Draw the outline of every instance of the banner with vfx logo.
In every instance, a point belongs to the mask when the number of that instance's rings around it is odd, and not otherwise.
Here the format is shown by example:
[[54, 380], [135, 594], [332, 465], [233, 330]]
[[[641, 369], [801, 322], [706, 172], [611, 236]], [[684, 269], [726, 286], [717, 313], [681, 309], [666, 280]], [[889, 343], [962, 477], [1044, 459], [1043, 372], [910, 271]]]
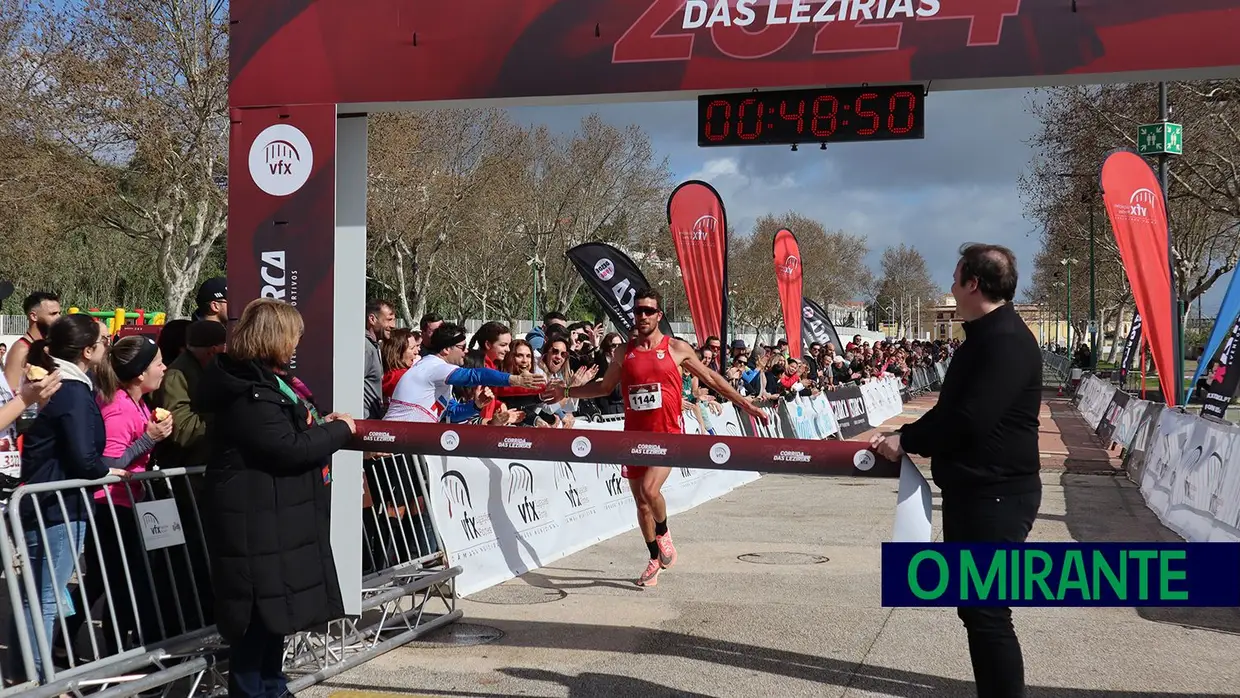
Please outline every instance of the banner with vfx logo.
[[[425, 457], [431, 483], [430, 512], [451, 564], [465, 569], [457, 579], [457, 592], [465, 597], [637, 527], [636, 509], [628, 483], [621, 477], [621, 465], [602, 463], [543, 460], [537, 456], [536, 433], [549, 430], [511, 429], [499, 446], [510, 453], [504, 457], [476, 458], [451, 455]], [[663, 489], [670, 515], [683, 512], [759, 478], [758, 472], [674, 467]], [[577, 422], [572, 447], [574, 455], [601, 448], [601, 437], [620, 431], [620, 424]], [[720, 434], [741, 435], [740, 419], [731, 405], [726, 405], [721, 416], [705, 411], [710, 427]], [[685, 419], [688, 433], [700, 433], [696, 419]], [[643, 446], [636, 440], [631, 448]]]
[[807, 345], [817, 342], [824, 345], [828, 343], [833, 344], [837, 354], [842, 355], [844, 346], [841, 341], [837, 331], [830, 319], [828, 314], [819, 304], [808, 298], [803, 298], [803, 318], [802, 329], [805, 341]]
[[692, 180], [680, 184], [670, 196], [667, 207], [668, 222], [675, 247], [698, 344], [702, 345], [711, 336], [720, 338], [721, 345], [726, 347], [728, 343], [725, 334], [727, 327], [727, 232], [726, 215], [722, 199], [714, 188], [702, 181]]
[[1142, 322], [1142, 331], [1145, 335], [1159, 375], [1166, 404], [1171, 407], [1177, 404], [1179, 389], [1176, 377], [1174, 328], [1175, 324], [1168, 253], [1168, 229], [1165, 200], [1155, 173], [1143, 158], [1130, 150], [1118, 150], [1108, 156], [1102, 168], [1101, 185], [1108, 214]]
[[[601, 303], [608, 315], [620, 330], [627, 335], [635, 327], [633, 310], [637, 291], [650, 285], [647, 279], [630, 257], [615, 247], [601, 242], [592, 242], [579, 245], [568, 250], [565, 254], [582, 276], [586, 285]], [[661, 331], [666, 335], [674, 336], [666, 312], [660, 324]]]
[[786, 229], [780, 229], [775, 236], [773, 243], [773, 255], [775, 272], [789, 349], [795, 357], [797, 351], [804, 352], [806, 348], [802, 340], [802, 319], [804, 314], [802, 280], [802, 266], [798, 242], [794, 234]]

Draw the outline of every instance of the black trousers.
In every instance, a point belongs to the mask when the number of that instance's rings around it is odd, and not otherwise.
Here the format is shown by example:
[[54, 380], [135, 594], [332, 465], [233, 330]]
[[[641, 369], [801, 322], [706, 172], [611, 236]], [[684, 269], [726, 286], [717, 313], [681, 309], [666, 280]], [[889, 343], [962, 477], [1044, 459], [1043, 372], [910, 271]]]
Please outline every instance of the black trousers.
[[283, 654], [285, 637], [274, 633], [267, 629], [262, 622], [257, 608], [252, 608], [250, 623], [243, 637], [229, 647], [229, 698], [282, 698], [288, 695], [287, 679], [283, 672]]
[[[979, 698], [1022, 698], [1025, 694], [1024, 669], [1022, 652], [1012, 621], [1011, 609], [1006, 607], [963, 607], [958, 609], [958, 614], [966, 628], [971, 659]], [[1040, 506], [1041, 491], [1024, 494], [986, 497], [956, 492], [943, 494], [942, 503], [944, 542], [1022, 543], [1026, 541]]]

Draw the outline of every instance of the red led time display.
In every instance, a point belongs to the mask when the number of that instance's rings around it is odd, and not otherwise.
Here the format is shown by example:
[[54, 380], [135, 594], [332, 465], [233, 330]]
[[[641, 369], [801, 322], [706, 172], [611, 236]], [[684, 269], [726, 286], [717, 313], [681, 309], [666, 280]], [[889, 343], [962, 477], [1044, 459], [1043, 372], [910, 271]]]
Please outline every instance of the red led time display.
[[750, 145], [806, 144], [913, 139], [924, 139], [924, 88], [919, 85], [810, 89], [785, 91], [732, 93], [698, 96], [698, 145], [702, 147]]

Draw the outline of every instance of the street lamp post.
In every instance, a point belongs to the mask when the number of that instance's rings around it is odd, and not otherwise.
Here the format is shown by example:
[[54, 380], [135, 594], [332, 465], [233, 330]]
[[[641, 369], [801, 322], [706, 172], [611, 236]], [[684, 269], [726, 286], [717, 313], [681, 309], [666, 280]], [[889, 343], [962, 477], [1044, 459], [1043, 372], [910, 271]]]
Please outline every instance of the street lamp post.
[[[1073, 350], [1071, 315], [1071, 267], [1079, 261], [1074, 258], [1067, 257], [1059, 261], [1066, 269], [1066, 298], [1067, 340], [1066, 342], [1070, 355]], [[1068, 252], [1066, 244], [1063, 251]]]
[[[1050, 285], [1056, 289], [1054, 302], [1055, 312], [1055, 341], [1056, 347], [1060, 346], [1060, 335], [1061, 317], [1061, 307], [1059, 302], [1060, 293], [1059, 289], [1063, 287], [1064, 283], [1059, 281], [1055, 281]], [[1059, 278], [1059, 272], [1055, 272], [1053, 276], [1057, 279]]]
[[1098, 354], [1098, 332], [1096, 294], [1096, 266], [1095, 259], [1096, 233], [1095, 200], [1099, 192], [1096, 175], [1091, 175], [1079, 173], [1058, 173], [1058, 177], [1084, 177], [1093, 183], [1090, 191], [1082, 196], [1082, 200], [1087, 201], [1088, 205], [1089, 227], [1090, 312], [1089, 317], [1089, 327], [1091, 352], [1090, 369], [1096, 373]]

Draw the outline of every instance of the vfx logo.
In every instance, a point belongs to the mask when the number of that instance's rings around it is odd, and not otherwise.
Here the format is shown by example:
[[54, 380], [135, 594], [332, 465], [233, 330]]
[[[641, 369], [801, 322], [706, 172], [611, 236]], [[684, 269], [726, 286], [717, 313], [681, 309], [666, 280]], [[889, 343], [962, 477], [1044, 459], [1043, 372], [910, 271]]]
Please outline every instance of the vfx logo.
[[543, 518], [545, 512], [540, 512], [536, 501], [530, 498], [534, 493], [534, 481], [532, 472], [523, 463], [509, 463], [508, 470], [508, 476], [509, 480], [507, 498], [509, 504], [516, 502], [517, 512], [524, 523], [533, 523]]
[[794, 278], [800, 273], [800, 263], [798, 257], [794, 255], [789, 255], [783, 264], [777, 267], [777, 271], [782, 275], [788, 278]]
[[589, 502], [585, 495], [584, 488], [578, 490], [575, 472], [571, 464], [564, 461], [556, 464], [555, 475], [557, 488], [563, 492], [573, 508], [578, 508]]
[[694, 222], [690, 230], [680, 232], [681, 237], [691, 242], [698, 243], [705, 243], [709, 244], [712, 236], [718, 230], [718, 220], [712, 215], [708, 214], [700, 217]]
[[598, 464], [596, 467], [596, 475], [604, 484], [609, 496], [614, 497], [622, 495], [624, 492], [622, 479], [620, 476], [620, 470], [619, 466], [610, 464]]
[[449, 518], [454, 519], [459, 512], [461, 525], [466, 539], [471, 542], [482, 536], [484, 532], [472, 510], [472, 504], [468, 485], [462, 473], [456, 470], [452, 470], [444, 473], [441, 479], [441, 488], [447, 504]]
[[1151, 190], [1145, 187], [1136, 190], [1132, 195], [1128, 204], [1115, 204], [1116, 217], [1124, 219], [1133, 218], [1148, 219], [1157, 200], [1157, 195]]
[[251, 177], [259, 189], [272, 196], [287, 196], [299, 190], [307, 181], [313, 169], [313, 152], [310, 142], [301, 130], [287, 123], [280, 123], [264, 129], [251, 144], [248, 160]]

